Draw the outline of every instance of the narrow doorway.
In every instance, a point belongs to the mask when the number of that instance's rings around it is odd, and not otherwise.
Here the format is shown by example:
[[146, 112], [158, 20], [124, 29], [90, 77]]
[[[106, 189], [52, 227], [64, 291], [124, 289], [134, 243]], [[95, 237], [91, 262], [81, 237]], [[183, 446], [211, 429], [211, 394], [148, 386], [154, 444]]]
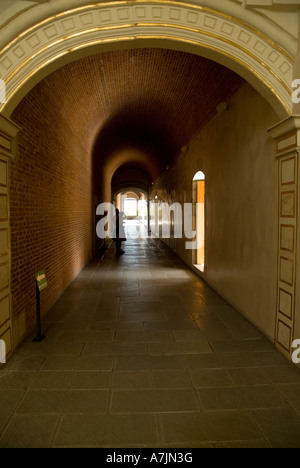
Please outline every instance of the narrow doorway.
[[194, 223], [194, 227], [196, 231], [196, 235], [195, 248], [193, 252], [193, 261], [194, 265], [203, 273], [205, 269], [205, 188], [205, 175], [202, 171], [198, 171], [195, 175], [193, 179], [193, 187]]

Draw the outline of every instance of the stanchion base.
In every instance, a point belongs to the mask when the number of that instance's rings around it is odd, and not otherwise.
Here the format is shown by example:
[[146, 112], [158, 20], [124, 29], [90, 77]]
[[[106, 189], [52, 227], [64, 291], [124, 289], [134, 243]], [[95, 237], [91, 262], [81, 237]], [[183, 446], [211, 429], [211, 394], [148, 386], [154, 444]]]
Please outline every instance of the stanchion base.
[[43, 341], [46, 337], [47, 336], [38, 336], [31, 341], [35, 342], [39, 342]]

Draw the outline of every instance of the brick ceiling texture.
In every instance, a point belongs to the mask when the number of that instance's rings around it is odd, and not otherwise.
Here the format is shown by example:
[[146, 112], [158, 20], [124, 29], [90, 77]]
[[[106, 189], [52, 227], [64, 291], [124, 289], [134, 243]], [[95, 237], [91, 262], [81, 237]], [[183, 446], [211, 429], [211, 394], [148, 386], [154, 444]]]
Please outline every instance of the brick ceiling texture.
[[[54, 72], [45, 79], [45, 86], [51, 88], [54, 82], [59, 84], [59, 92], [61, 96], [61, 113], [67, 113], [64, 117], [73, 120], [82, 138], [86, 138], [86, 148], [92, 152], [93, 148], [97, 172], [105, 168], [111, 172], [110, 177], [123, 164], [133, 163], [139, 165], [138, 157], [133, 161], [128, 158], [124, 160], [124, 152], [129, 153], [131, 147], [148, 156], [140, 160], [140, 167], [145, 169], [151, 179], [157, 177], [164, 167], [171, 164], [182, 148], [216, 113], [216, 108], [219, 103], [226, 100], [240, 87], [244, 80], [228, 69], [214, 62], [199, 56], [171, 50], [155, 49], [135, 49], [129, 50], [108, 52], [84, 58], [69, 64]], [[123, 159], [118, 160], [117, 155], [123, 151]]]

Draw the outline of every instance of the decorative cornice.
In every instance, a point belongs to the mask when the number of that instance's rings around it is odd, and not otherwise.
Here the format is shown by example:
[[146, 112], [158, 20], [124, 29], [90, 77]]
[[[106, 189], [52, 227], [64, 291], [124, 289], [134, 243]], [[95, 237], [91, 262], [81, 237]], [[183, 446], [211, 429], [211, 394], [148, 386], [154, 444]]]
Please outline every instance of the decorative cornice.
[[[191, 5], [195, 7], [208, 8], [222, 12], [241, 21], [251, 27], [260, 32], [266, 37], [268, 37], [285, 49], [294, 57], [297, 52], [297, 42], [296, 38], [292, 37], [288, 27], [276, 23], [267, 16], [263, 16], [253, 8], [247, 8], [247, 14], [245, 22], [245, 8], [234, 0], [176, 0], [172, 3]], [[15, 37], [19, 36], [24, 30], [29, 28], [54, 15], [58, 15], [64, 12], [83, 7], [94, 6], [101, 3], [93, 0], [61, 0], [57, 1], [49, 0], [40, 0], [39, 3], [32, 3], [29, 11], [22, 10], [17, 18], [11, 20], [0, 35], [0, 49]], [[285, 4], [285, 0], [282, 0], [281, 10], [286, 12]], [[132, 0], [127, 3], [135, 4], [140, 0]], [[152, 0], [147, 0], [150, 5]], [[287, 11], [291, 8], [288, 6]], [[277, 4], [279, 0], [275, 0]], [[110, 3], [109, 1], [104, 3]]]
[[77, 58], [105, 50], [107, 46], [115, 43], [115, 48], [120, 44], [130, 43], [130, 47], [138, 46], [142, 43], [155, 47], [160, 46], [176, 47], [180, 44], [181, 50], [205, 56], [217, 61], [239, 73], [255, 87], [274, 107], [279, 116], [283, 118], [292, 112], [291, 86], [294, 60], [289, 53], [265, 35], [240, 19], [209, 7], [168, 0], [139, 0], [132, 2], [122, 1], [97, 3], [79, 7], [51, 16], [21, 33], [0, 51], [0, 76], [5, 82], [7, 90], [7, 102], [0, 109], [6, 116], [10, 116], [15, 107], [22, 98], [39, 80], [55, 69]]
[[12, 159], [16, 159], [18, 155], [18, 134], [21, 128], [9, 119], [0, 114], [0, 155], [8, 160]]
[[281, 121], [269, 129], [268, 131], [272, 137], [272, 138], [277, 139], [296, 131], [300, 130], [300, 115], [291, 115], [291, 116]]
[[0, 114], [0, 131], [10, 137], [13, 138], [16, 136], [21, 129], [21, 127], [16, 124], [11, 120], [7, 118]]

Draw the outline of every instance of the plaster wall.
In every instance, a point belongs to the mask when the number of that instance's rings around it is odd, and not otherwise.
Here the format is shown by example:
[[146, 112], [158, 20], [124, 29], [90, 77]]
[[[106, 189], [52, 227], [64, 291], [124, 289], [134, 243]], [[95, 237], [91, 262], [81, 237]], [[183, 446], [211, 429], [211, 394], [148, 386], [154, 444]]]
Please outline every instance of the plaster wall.
[[[228, 110], [221, 113], [211, 120], [187, 146], [186, 151], [180, 154], [175, 165], [158, 179], [153, 187], [152, 198], [157, 195], [159, 201], [186, 203], [192, 202], [192, 181], [196, 171], [203, 171], [206, 176], [206, 264], [203, 278], [229, 302], [246, 316], [272, 340], [274, 336], [276, 304], [276, 289], [278, 230], [277, 212], [278, 206], [277, 171], [277, 161], [275, 157], [274, 142], [266, 132], [278, 119], [269, 105], [249, 84], [245, 84], [230, 100]], [[185, 239], [165, 240], [186, 263], [192, 266], [192, 250], [185, 250]]]

